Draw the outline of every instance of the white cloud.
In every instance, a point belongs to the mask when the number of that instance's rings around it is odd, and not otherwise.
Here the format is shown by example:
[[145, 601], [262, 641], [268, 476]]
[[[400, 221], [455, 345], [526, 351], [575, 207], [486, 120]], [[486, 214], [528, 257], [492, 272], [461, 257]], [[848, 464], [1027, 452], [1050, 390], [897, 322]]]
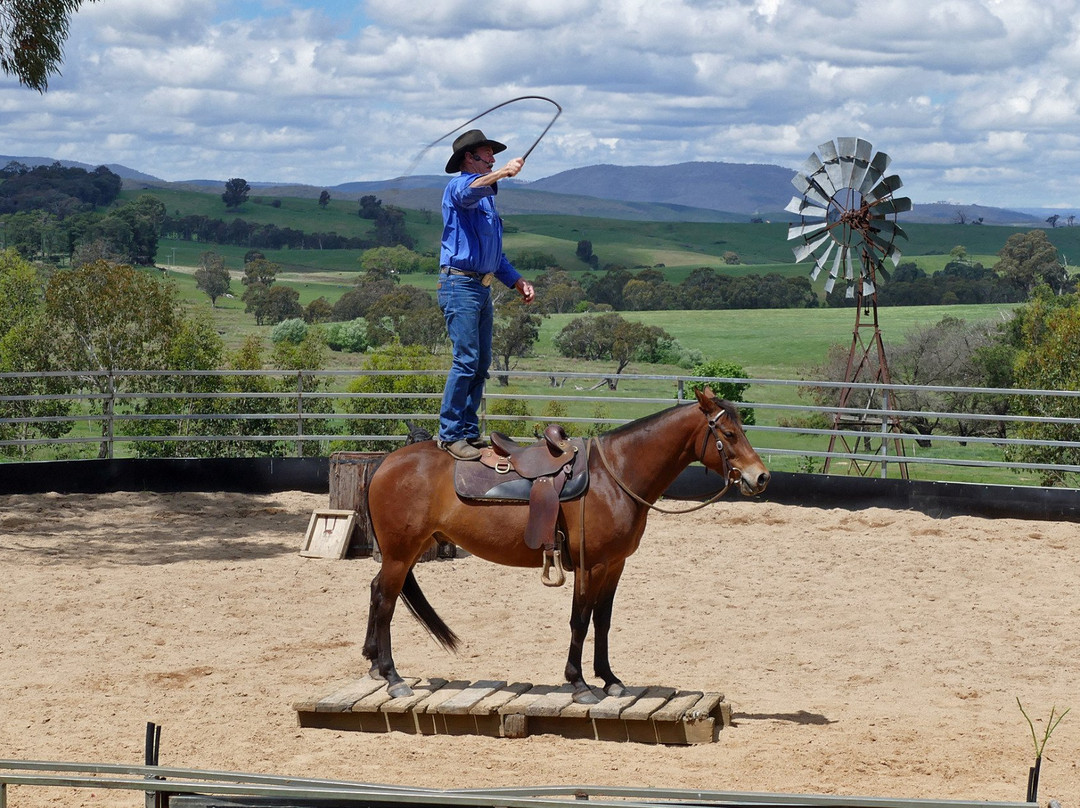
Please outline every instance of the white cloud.
[[[798, 165], [821, 141], [857, 134], [891, 155], [906, 184], [933, 198], [949, 196], [989, 204], [1077, 196], [1066, 179], [1080, 173], [1080, 80], [1079, 0], [908, 0], [903, 3], [813, 0], [531, 0], [491, 5], [455, 0], [424, 4], [369, 0], [358, 5], [297, 0], [108, 0], [83, 6], [74, 19], [63, 72], [44, 97], [0, 77], [0, 112], [4, 117], [5, 152], [121, 163], [171, 179], [235, 176], [325, 184], [395, 176], [404, 171], [423, 146], [489, 106], [517, 95], [547, 95], [562, 103], [566, 112], [528, 161], [528, 179], [591, 163], [656, 164], [702, 159]], [[493, 113], [476, 124], [517, 150], [529, 146], [554, 113], [546, 103], [524, 102]], [[441, 174], [445, 148], [436, 147], [424, 156], [417, 171]]]

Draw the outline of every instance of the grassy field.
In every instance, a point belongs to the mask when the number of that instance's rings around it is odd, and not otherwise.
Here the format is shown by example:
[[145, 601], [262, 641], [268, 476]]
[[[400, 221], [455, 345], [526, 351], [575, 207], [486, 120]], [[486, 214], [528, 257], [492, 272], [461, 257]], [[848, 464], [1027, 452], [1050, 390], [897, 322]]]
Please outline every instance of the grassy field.
[[[589, 240], [601, 265], [616, 264], [632, 268], [662, 266], [669, 278], [676, 283], [696, 267], [708, 266], [732, 273], [760, 273], [772, 271], [793, 275], [808, 271], [805, 263], [795, 266], [785, 224], [642, 222], [553, 215], [506, 216], [505, 249], [511, 257], [523, 250], [538, 250], [553, 256], [560, 265], [571, 271], [587, 271], [587, 267], [576, 255], [578, 241]], [[323, 210], [314, 199], [252, 195], [239, 209], [227, 210], [218, 194], [171, 189], [152, 189], [145, 191], [124, 191], [126, 200], [147, 192], [162, 200], [170, 216], [203, 215], [230, 221], [236, 218], [312, 232], [336, 232], [343, 235], [371, 237], [374, 223], [359, 217], [356, 200], [335, 199]], [[902, 224], [910, 238], [897, 242], [906, 260], [913, 260], [929, 273], [941, 269], [955, 246], [964, 246], [971, 259], [992, 267], [1009, 236], [1031, 229], [993, 226]], [[346, 273], [356, 271], [360, 250], [281, 250], [267, 252], [267, 257], [293, 272]], [[163, 241], [158, 253], [159, 263], [195, 265], [201, 252], [210, 247], [225, 255], [231, 267], [240, 268], [246, 248], [200, 244], [196, 242]], [[439, 211], [406, 211], [406, 219], [419, 251], [434, 255], [439, 245], [441, 226]], [[1049, 239], [1064, 256], [1080, 256], [1080, 227], [1046, 229]], [[726, 265], [723, 256], [729, 251], [739, 255], [740, 265]]]

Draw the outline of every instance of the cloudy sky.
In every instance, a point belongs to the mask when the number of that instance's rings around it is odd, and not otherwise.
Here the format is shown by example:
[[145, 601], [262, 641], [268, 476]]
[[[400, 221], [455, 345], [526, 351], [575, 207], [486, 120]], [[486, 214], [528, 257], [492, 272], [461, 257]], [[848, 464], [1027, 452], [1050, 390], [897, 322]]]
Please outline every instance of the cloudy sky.
[[[121, 164], [170, 180], [231, 177], [332, 186], [342, 182], [442, 172], [451, 139], [425, 152], [423, 147], [488, 107], [519, 95], [543, 95], [560, 103], [565, 111], [531, 156], [522, 179], [541, 178], [568, 168], [597, 164], [664, 165], [688, 161], [766, 163], [795, 168], [821, 143], [839, 136], [860, 136], [888, 154], [914, 202], [946, 201], [1008, 207], [1080, 207], [1080, 0], [506, 0], [486, 3], [466, 0], [97, 0], [74, 15], [62, 72], [44, 96], [0, 76], [0, 153]], [[555, 112], [542, 100], [506, 106], [476, 124], [519, 154], [528, 148]]]

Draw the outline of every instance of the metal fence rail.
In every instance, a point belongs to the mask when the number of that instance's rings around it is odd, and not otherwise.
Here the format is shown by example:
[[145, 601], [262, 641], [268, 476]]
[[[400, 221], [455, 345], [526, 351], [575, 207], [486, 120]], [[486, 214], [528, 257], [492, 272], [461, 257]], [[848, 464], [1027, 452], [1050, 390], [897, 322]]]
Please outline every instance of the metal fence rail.
[[[394, 449], [404, 438], [405, 419], [433, 426], [445, 371], [210, 371], [104, 371], [0, 374], [0, 460], [28, 460], [82, 457], [175, 456], [324, 455], [337, 448]], [[750, 385], [741, 407], [754, 412], [757, 423], [748, 428], [753, 445], [776, 466], [813, 471], [825, 461], [874, 465], [877, 476], [895, 474], [898, 467], [922, 467], [922, 479], [958, 479], [957, 469], [969, 469], [970, 479], [981, 481], [987, 470], [1066, 474], [1080, 473], [1080, 466], [1052, 459], [1080, 447], [1080, 418], [1023, 415], [990, 413], [921, 409], [902, 403], [945, 397], [996, 397], [1012, 403], [1025, 399], [1080, 405], [1080, 391], [862, 384], [780, 379], [720, 379], [675, 375], [500, 371], [496, 375], [513, 380], [513, 388], [489, 383], [482, 415], [486, 425], [527, 437], [548, 411], [578, 434], [601, 431], [692, 397], [691, 384], [708, 381]], [[858, 407], [820, 406], [801, 394], [810, 388], [835, 389], [843, 387], [869, 394], [870, 403]], [[410, 377], [421, 377], [427, 390], [350, 391], [350, 384], [366, 376], [373, 390]], [[1042, 447], [1052, 457], [1046, 462], [1017, 462], [1004, 456], [1013, 447]], [[1043, 440], [1020, 436], [1016, 430], [1033, 423], [1056, 425], [1061, 439]], [[940, 423], [932, 435], [918, 435], [906, 428], [916, 420]], [[998, 434], [962, 434], [992, 425]], [[906, 425], [903, 432], [889, 431], [893, 424]], [[854, 421], [878, 427], [861, 429]]]
[[288, 798], [290, 804], [354, 803], [371, 806], [421, 806], [435, 808], [577, 808], [583, 800], [598, 808], [725, 807], [800, 808], [831, 806], [835, 808], [1030, 808], [1032, 803], [791, 794], [580, 786], [450, 790], [279, 776], [210, 771], [170, 767], [40, 761], [0, 760], [0, 808], [9, 808], [7, 786], [143, 791], [147, 794], [202, 795], [267, 798], [267, 806]]

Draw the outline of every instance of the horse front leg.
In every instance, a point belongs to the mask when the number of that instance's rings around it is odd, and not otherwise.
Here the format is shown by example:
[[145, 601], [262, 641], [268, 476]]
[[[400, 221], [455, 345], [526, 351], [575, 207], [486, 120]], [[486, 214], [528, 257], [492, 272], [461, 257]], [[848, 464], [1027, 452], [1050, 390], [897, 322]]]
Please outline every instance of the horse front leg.
[[610, 569], [599, 594], [593, 612], [594, 636], [594, 674], [604, 682], [604, 692], [609, 696], [621, 696], [626, 694], [626, 686], [612, 671], [609, 658], [609, 634], [615, 594], [623, 567], [621, 562], [618, 566]]
[[[579, 570], [575, 575], [574, 595], [570, 620], [571, 638], [564, 678], [573, 686], [573, 699], [576, 703], [589, 704], [598, 703], [599, 700], [585, 681], [582, 672], [582, 660], [583, 648], [593, 610], [594, 596], [589, 592], [591, 576], [587, 573]], [[584, 576], [584, 582], [579, 581], [578, 576]], [[583, 588], [586, 594], [581, 594]]]

